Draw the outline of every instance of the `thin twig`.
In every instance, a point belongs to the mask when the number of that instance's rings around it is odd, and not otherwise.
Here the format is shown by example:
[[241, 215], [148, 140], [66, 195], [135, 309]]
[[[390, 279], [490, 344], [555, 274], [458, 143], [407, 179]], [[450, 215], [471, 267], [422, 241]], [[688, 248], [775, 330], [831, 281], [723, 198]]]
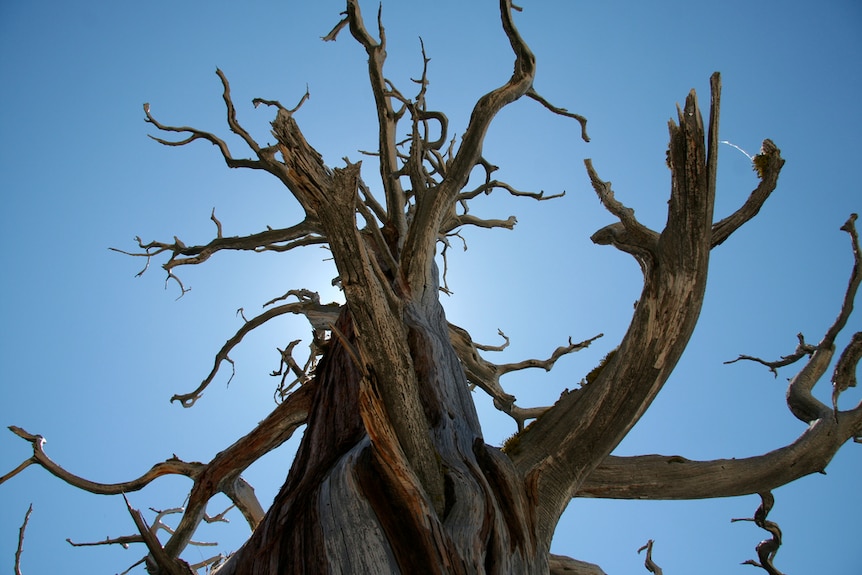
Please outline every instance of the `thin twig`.
[[20, 568], [20, 562], [23, 551], [23, 544], [25, 533], [33, 508], [32, 503], [31, 503], [25, 515], [24, 521], [19, 529], [18, 543], [15, 555], [15, 575], [22, 575], [22, 572]]

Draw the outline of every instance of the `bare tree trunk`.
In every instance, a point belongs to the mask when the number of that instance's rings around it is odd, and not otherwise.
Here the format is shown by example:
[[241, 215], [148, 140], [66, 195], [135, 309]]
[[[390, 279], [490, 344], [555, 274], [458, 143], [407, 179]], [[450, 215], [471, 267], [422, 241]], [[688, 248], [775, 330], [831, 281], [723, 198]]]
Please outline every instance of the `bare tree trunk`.
[[[342, 334], [334, 338], [317, 368], [316, 392], [308, 419], [308, 426], [289, 476], [263, 522], [243, 548], [218, 570], [219, 574], [334, 573], [547, 573], [549, 543], [535, 541], [532, 517], [514, 466], [500, 451], [484, 444], [466, 380], [448, 337], [448, 327], [439, 304], [434, 297], [424, 305], [409, 309], [408, 338], [430, 436], [440, 460], [444, 486], [443, 508], [438, 511], [414, 474], [368, 437], [358, 408], [363, 392], [364, 375], [356, 363], [359, 358], [355, 329], [349, 309], [345, 306], [333, 331]], [[383, 414], [397, 420], [398, 413]]]

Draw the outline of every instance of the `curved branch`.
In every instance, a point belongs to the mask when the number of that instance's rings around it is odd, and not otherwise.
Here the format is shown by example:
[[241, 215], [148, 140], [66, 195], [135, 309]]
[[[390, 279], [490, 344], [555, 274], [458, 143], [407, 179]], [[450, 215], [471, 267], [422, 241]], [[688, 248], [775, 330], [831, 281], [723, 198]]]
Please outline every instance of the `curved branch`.
[[520, 197], [527, 197], [541, 201], [565, 197], [565, 191], [558, 194], [554, 194], [545, 196], [543, 191], [537, 192], [529, 192], [518, 190], [506, 183], [498, 180], [492, 180], [488, 179], [487, 181], [470, 192], [462, 192], [458, 194], [458, 201], [460, 201], [472, 199], [482, 193], [489, 194], [496, 188], [504, 189], [513, 196]]
[[261, 152], [261, 148], [258, 144], [250, 135], [239, 123], [236, 118], [236, 110], [231, 98], [229, 82], [223, 72], [217, 68], [216, 73], [222, 82], [223, 88], [223, 99], [225, 103], [227, 114], [227, 123], [232, 132], [240, 136], [249, 147], [256, 155], [260, 156]]
[[648, 571], [657, 575], [662, 575], [663, 573], [662, 569], [652, 560], [652, 551], [654, 542], [651, 538], [645, 545], [638, 549], [638, 553], [646, 549], [645, 567]]
[[540, 368], [550, 371], [557, 360], [561, 357], [588, 347], [592, 342], [602, 336], [602, 334], [578, 343], [573, 343], [569, 337], [569, 345], [558, 347], [547, 360], [529, 359], [520, 362], [499, 365], [488, 361], [479, 354], [479, 349], [498, 351], [507, 346], [509, 339], [500, 332], [506, 340], [505, 344], [497, 348], [477, 345], [466, 330], [449, 322], [449, 338], [462, 365], [469, 383], [480, 388], [492, 397], [496, 408], [513, 418], [517, 422], [519, 432], [524, 429], [525, 420], [537, 418], [546, 411], [548, 407], [524, 408], [515, 405], [516, 397], [504, 391], [499, 379], [507, 373], [528, 368]]
[[498, 366], [501, 375], [514, 371], [532, 368], [540, 368], [546, 371], [550, 371], [558, 359], [567, 354], [585, 349], [595, 340], [604, 336], [601, 333], [593, 337], [578, 343], [573, 343], [570, 336], [568, 340], [568, 345], [557, 347], [547, 360], [529, 359], [514, 363], [503, 364]]
[[752, 521], [759, 527], [770, 533], [772, 537], [770, 539], [761, 541], [756, 547], [756, 551], [758, 555], [759, 563], [753, 560], [748, 560], [742, 563], [762, 568], [770, 575], [783, 575], [778, 569], [774, 567], [773, 560], [778, 550], [782, 543], [782, 533], [777, 523], [765, 519], [774, 505], [774, 497], [770, 491], [759, 493], [761, 499], [761, 503], [755, 513], [753, 518], [739, 519], [732, 519], [731, 522], [740, 521]]
[[[160, 476], [174, 474], [187, 476], [194, 481], [182, 519], [162, 551], [175, 560], [189, 543], [200, 522], [206, 518], [206, 505], [212, 496], [220, 492], [224, 493], [241, 512], [253, 530], [263, 518], [264, 512], [251, 487], [240, 475], [252, 463], [284, 443], [305, 421], [314, 391], [314, 382], [310, 382], [291, 395], [249, 433], [218, 454], [208, 464], [182, 462], [176, 456], [155, 465], [141, 477], [127, 482], [108, 484], [98, 483], [73, 475], [51, 460], [43, 451], [44, 437], [27, 432], [19, 427], [11, 426], [11, 431], [32, 444], [34, 453], [29, 462], [38, 464], [70, 485], [95, 494], [108, 495], [126, 494], [141, 489]], [[0, 483], [13, 476], [25, 466], [20, 466], [16, 472], [7, 474]]]
[[785, 161], [780, 155], [780, 151], [771, 140], [767, 139], [762, 142], [761, 153], [753, 158], [753, 165], [760, 179], [758, 186], [752, 192], [746, 201], [737, 211], [713, 225], [712, 234], [712, 247], [720, 245], [734, 232], [757, 214], [768, 198], [775, 189], [781, 169]]
[[[116, 495], [140, 490], [157, 478], [161, 476], [170, 474], [183, 475], [192, 479], [196, 478], [205, 466], [201, 463], [185, 462], [174, 456], [167, 460], [156, 464], [148, 471], [138, 478], [130, 481], [110, 484], [93, 482], [73, 474], [67, 471], [48, 457], [43, 450], [43, 446], [46, 441], [41, 435], [34, 435], [17, 426], [9, 426], [9, 430], [32, 444], [33, 455], [29, 462], [39, 464], [49, 472], [70, 485], [91, 493], [102, 495]], [[0, 483], [12, 477], [14, 474], [7, 474]], [[24, 466], [19, 466], [17, 472]]]
[[179, 133], [190, 133], [188, 137], [182, 140], [176, 141], [167, 140], [153, 136], [149, 137], [161, 144], [168, 146], [182, 146], [190, 143], [196, 140], [202, 139], [218, 147], [227, 166], [231, 168], [240, 168], [263, 169], [263, 165], [260, 161], [248, 159], [238, 159], [233, 157], [226, 142], [209, 132], [186, 126], [177, 127], [162, 124], [151, 115], [149, 103], [144, 103], [143, 107], [146, 117], [145, 121], [152, 124], [161, 131]]
[[[667, 224], [659, 237], [637, 222], [632, 212], [613, 198], [609, 184], [601, 181], [586, 163], [596, 190], [605, 205], [621, 219], [603, 238], [636, 256], [644, 273], [644, 286], [629, 327], [619, 347], [592, 383], [574, 392], [563, 393], [557, 403], [520, 436], [521, 449], [511, 457], [538, 502], [536, 513], [540, 524], [555, 525], [569, 498], [613, 450], [650, 405], [674, 369], [693, 332], [701, 309], [707, 278], [714, 189], [711, 185], [703, 123], [695, 94], [691, 91], [678, 115], [680, 125], [670, 122], [669, 164], [672, 172]], [[714, 92], [713, 114], [717, 112], [717, 98]]]
[[212, 370], [196, 389], [189, 393], [183, 394], [176, 394], [171, 398], [171, 402], [178, 401], [186, 408], [191, 408], [201, 396], [203, 391], [213, 381], [219, 370], [222, 362], [227, 361], [233, 366], [233, 362], [229, 357], [230, 351], [239, 344], [248, 333], [272, 319], [288, 313], [304, 315], [310, 319], [331, 314], [332, 306], [323, 305], [319, 303], [319, 298], [309, 298], [306, 290], [292, 290], [285, 295], [296, 295], [301, 301], [286, 304], [272, 308], [247, 321], [243, 325], [222, 347], [216, 355]]
[[793, 443], [762, 455], [752, 457], [701, 461], [690, 460], [678, 455], [646, 455], [629, 457], [609, 456], [592, 471], [572, 496], [620, 499], [681, 500], [741, 496], [772, 490], [809, 474], [823, 472], [839, 448], [849, 440], [862, 422], [862, 413], [856, 413], [854, 418], [845, 417], [837, 424], [832, 416], [817, 420]]
[[555, 114], [574, 119], [579, 122], [581, 129], [581, 137], [584, 142], [591, 142], [586, 129], [587, 122], [586, 118], [578, 114], [570, 112], [564, 108], [555, 107], [532, 88], [525, 95], [538, 102], [547, 109]]
[[855, 226], [856, 214], [852, 214], [841, 228], [850, 235], [854, 262], [847, 288], [837, 318], [827, 331], [822, 340], [815, 346], [807, 345], [799, 334], [800, 343], [795, 353], [776, 362], [768, 362], [755, 357], [742, 355], [738, 358], [756, 361], [768, 367], [775, 373], [775, 368], [792, 363], [807, 354], [811, 357], [796, 376], [792, 378], [787, 395], [788, 407], [797, 418], [806, 423], [825, 417], [832, 410], [836, 419], [840, 416], [837, 406], [838, 395], [845, 389], [855, 384], [855, 376], [853, 372], [862, 352], [862, 346], [855, 335], [842, 354], [833, 379], [833, 405], [831, 410], [813, 395], [813, 389], [829, 367], [835, 351], [835, 340], [840, 332], [845, 327], [854, 307], [855, 298], [862, 280], [862, 255]]
[[838, 398], [841, 393], [851, 387], [856, 387], [857, 383], [856, 374], [856, 370], [862, 356], [862, 332], [856, 332], [852, 337], [850, 342], [844, 350], [838, 360], [832, 378], [833, 387], [832, 398], [833, 410], [837, 418], [839, 413], [838, 404]]

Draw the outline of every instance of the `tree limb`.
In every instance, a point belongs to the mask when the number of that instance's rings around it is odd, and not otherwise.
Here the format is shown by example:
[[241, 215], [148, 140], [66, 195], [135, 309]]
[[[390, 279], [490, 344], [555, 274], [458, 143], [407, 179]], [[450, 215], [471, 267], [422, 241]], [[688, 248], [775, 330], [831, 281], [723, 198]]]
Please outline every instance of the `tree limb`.
[[713, 225], [712, 238], [712, 247], [720, 245], [736, 230], [755, 216], [776, 187], [779, 175], [785, 161], [780, 155], [780, 151], [771, 140], [765, 139], [762, 144], [760, 154], [754, 157], [753, 164], [761, 181], [745, 202], [737, 211]]
[[14, 563], [15, 575], [23, 575], [20, 567], [21, 563], [21, 558], [23, 551], [23, 545], [25, 534], [33, 508], [32, 503], [31, 503], [28, 508], [21, 526], [19, 529], [18, 541], [16, 550]]
[[[557, 403], [520, 436], [521, 449], [511, 456], [537, 503], [538, 524], [554, 525], [572, 496], [610, 453], [644, 412], [667, 380], [688, 342], [698, 318], [706, 285], [714, 200], [703, 123], [695, 94], [690, 92], [683, 109], [678, 110], [678, 124], [670, 122], [669, 164], [672, 172], [667, 224], [658, 237], [638, 223], [632, 212], [614, 199], [609, 185], [599, 179], [586, 163], [595, 188], [606, 207], [621, 220], [601, 238], [633, 254], [640, 263], [644, 276], [644, 287], [629, 328], [618, 349], [592, 383], [574, 392], [563, 393]], [[713, 114], [718, 110], [717, 93], [713, 93]]]
[[[845, 389], [855, 384], [855, 367], [862, 352], [862, 347], [857, 336], [853, 336], [842, 354], [833, 379], [832, 410], [813, 395], [813, 388], [828, 369], [835, 351], [835, 341], [839, 333], [845, 326], [853, 310], [855, 298], [862, 280], [862, 252], [855, 226], [856, 214], [852, 214], [841, 228], [850, 235], [854, 264], [837, 318], [816, 346], [810, 346], [804, 343], [804, 339], [799, 334], [800, 344], [795, 353], [777, 362], [768, 362], [752, 356], [741, 356], [737, 359], [753, 360], [767, 366], [775, 374], [775, 368], [790, 363], [808, 355], [809, 359], [796, 376], [792, 378], [787, 395], [787, 402], [790, 410], [797, 418], [807, 424], [832, 412], [837, 420], [840, 415], [837, 406], [838, 395]], [[847, 417], [853, 417], [852, 413], [847, 413]]]
[[756, 547], [756, 551], [758, 555], [759, 563], [753, 560], [748, 560], [742, 563], [758, 567], [763, 569], [770, 575], [783, 575], [778, 569], [774, 567], [773, 560], [782, 542], [782, 534], [778, 524], [766, 519], [774, 504], [774, 497], [770, 491], [759, 493], [761, 499], [761, 503], [755, 513], [753, 518], [747, 519], [731, 519], [731, 522], [740, 521], [752, 521], [759, 527], [769, 532], [772, 536], [770, 539], [761, 541]]
[[125, 494], [122, 494], [128, 510], [148, 549], [152, 558], [158, 566], [159, 570], [169, 575], [197, 575], [191, 568], [188, 563], [177, 558], [169, 556], [162, 547], [159, 541], [150, 529], [140, 511], [133, 508]]
[[554, 106], [539, 94], [532, 88], [529, 89], [525, 95], [538, 102], [547, 109], [556, 114], [577, 120], [581, 127], [581, 137], [584, 142], [591, 142], [586, 130], [587, 119], [581, 115], [569, 112], [567, 109]]
[[[463, 366], [468, 382], [479, 387], [493, 398], [495, 407], [515, 420], [519, 431], [523, 431], [525, 419], [533, 419], [546, 411], [546, 407], [525, 409], [515, 405], [516, 397], [505, 392], [500, 382], [500, 378], [507, 373], [528, 368], [541, 368], [549, 371], [560, 357], [584, 349], [604, 334], [598, 335], [585, 341], [573, 344], [569, 338], [569, 345], [558, 347], [547, 360], [528, 359], [520, 362], [499, 365], [486, 360], [479, 354], [479, 350], [488, 347], [475, 344], [467, 331], [449, 322], [449, 338]], [[503, 347], [509, 343], [506, 337], [506, 343]]]
[[535, 72], [535, 58], [515, 27], [512, 17], [512, 8], [510, 0], [500, 0], [500, 9], [502, 24], [516, 58], [513, 75], [507, 83], [481, 97], [474, 107], [460, 147], [448, 168], [447, 176], [436, 189], [434, 194], [424, 196], [424, 200], [417, 197], [416, 214], [408, 232], [401, 265], [409, 285], [415, 290], [427, 284], [425, 277], [434, 254], [434, 240], [457, 195], [466, 184], [473, 169], [481, 157], [483, 140], [492, 120], [502, 108], [524, 95], [531, 87]]
[[[126, 251], [116, 248], [108, 248], [114, 251], [136, 257], [151, 258], [165, 252], [171, 253], [169, 260], [161, 267], [170, 272], [175, 266], [200, 264], [207, 260], [215, 253], [222, 250], [249, 251], [262, 252], [267, 251], [282, 252], [302, 246], [326, 243], [326, 238], [320, 234], [319, 226], [314, 222], [307, 219], [302, 222], [288, 228], [272, 229], [245, 236], [222, 237], [221, 232], [221, 224], [217, 223], [219, 232], [216, 238], [203, 245], [188, 246], [175, 237], [173, 243], [154, 241], [144, 244], [140, 238], [135, 238], [144, 253]], [[138, 275], [144, 274], [146, 267]]]
[[333, 306], [320, 304], [318, 294], [305, 290], [292, 290], [286, 295], [294, 295], [301, 301], [285, 304], [272, 308], [245, 322], [231, 338], [227, 340], [215, 357], [213, 368], [208, 375], [194, 391], [184, 394], [175, 394], [170, 401], [179, 401], [183, 407], [191, 408], [201, 396], [203, 391], [213, 380], [217, 374], [223, 361], [228, 361], [233, 368], [233, 362], [229, 357], [230, 351], [239, 344], [247, 334], [270, 320], [285, 314], [302, 314], [312, 320], [322, 315], [332, 314]]
[[[176, 558], [190, 542], [192, 535], [206, 515], [206, 504], [212, 496], [222, 491], [243, 514], [252, 530], [263, 519], [264, 512], [251, 487], [240, 475], [249, 465], [285, 442], [304, 423], [309, 408], [314, 385], [310, 383], [293, 393], [251, 432], [220, 453], [208, 464], [184, 462], [175, 457], [155, 465], [146, 474], [135, 480], [113, 484], [96, 483], [71, 474], [51, 460], [43, 451], [44, 437], [31, 434], [13, 425], [9, 429], [33, 445], [34, 454], [30, 461], [39, 464], [51, 473], [71, 485], [92, 493], [106, 495], [126, 494], [141, 489], [160, 476], [170, 474], [184, 475], [192, 479], [194, 483], [189, 496], [189, 500], [179, 524], [165, 546], [164, 551], [171, 557]], [[14, 475], [6, 474], [4, 481]]]
[[[108, 484], [93, 482], [70, 473], [50, 459], [43, 450], [43, 446], [46, 441], [41, 435], [34, 435], [17, 426], [9, 426], [10, 430], [23, 439], [30, 442], [33, 448], [33, 455], [29, 461], [40, 465], [52, 474], [70, 485], [91, 493], [103, 495], [114, 495], [136, 491], [141, 489], [160, 476], [171, 474], [183, 475], [193, 479], [198, 475], [203, 468], [203, 464], [194, 462], [190, 463], [182, 461], [175, 456], [163, 462], [157, 463], [141, 477], [127, 482]], [[11, 473], [3, 477], [3, 481], [13, 477]], [[24, 468], [20, 465], [16, 472]]]
[[855, 413], [854, 418], [844, 417], [838, 425], [832, 417], [816, 420], [794, 443], [755, 457], [695, 461], [676, 455], [647, 455], [627, 457], [609, 456], [593, 470], [573, 495], [577, 497], [589, 497], [619, 499], [681, 500], [740, 496], [771, 490], [813, 473], [822, 473], [838, 449], [857, 433], [862, 417], [862, 413]]
[[611, 186], [610, 182], [602, 181], [595, 170], [590, 159], [585, 159], [584, 162], [593, 187], [601, 203], [608, 211], [619, 219], [619, 223], [608, 225], [593, 234], [590, 239], [598, 245], [611, 245], [634, 256], [645, 271], [651, 266], [655, 256], [659, 235], [639, 222], [634, 215], [634, 210], [627, 207], [617, 200]]
[[652, 551], [654, 542], [651, 538], [645, 545], [638, 549], [638, 554], [646, 548], [646, 555], [644, 564], [646, 569], [650, 572], [656, 575], [663, 575], [663, 571], [652, 559]]
[[398, 170], [398, 153], [396, 143], [396, 130], [398, 117], [394, 111], [390, 100], [391, 94], [383, 74], [383, 67], [386, 56], [386, 39], [381, 17], [382, 5], [378, 11], [378, 20], [379, 42], [374, 40], [365, 28], [358, 2], [354, 0], [347, 0], [346, 17], [323, 40], [334, 40], [339, 30], [348, 24], [352, 35], [365, 49], [368, 56], [368, 72], [378, 117], [378, 149], [380, 164], [380, 173], [386, 199], [387, 218], [385, 223], [392, 232], [396, 245], [400, 247], [407, 232], [407, 222], [405, 213], [406, 197], [396, 174]]

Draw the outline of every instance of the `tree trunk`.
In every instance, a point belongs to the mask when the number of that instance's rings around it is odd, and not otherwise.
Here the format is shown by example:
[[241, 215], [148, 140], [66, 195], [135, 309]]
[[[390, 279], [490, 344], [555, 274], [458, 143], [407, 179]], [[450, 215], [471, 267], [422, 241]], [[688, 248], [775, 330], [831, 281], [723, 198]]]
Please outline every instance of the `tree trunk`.
[[366, 378], [373, 388], [374, 372], [365, 375], [358, 365], [357, 338], [351, 311], [345, 306], [333, 331], [342, 335], [333, 338], [316, 370], [316, 390], [303, 439], [288, 477], [265, 518], [248, 542], [218, 571], [219, 575], [302, 573], [548, 573], [549, 541], [535, 541], [532, 511], [512, 462], [497, 449], [484, 444], [462, 369], [448, 338], [448, 328], [442, 308], [435, 297], [424, 306], [412, 307], [407, 315], [408, 339], [431, 439], [437, 452], [444, 481], [443, 506], [440, 513], [414, 473], [394, 455], [369, 438], [359, 408]]

